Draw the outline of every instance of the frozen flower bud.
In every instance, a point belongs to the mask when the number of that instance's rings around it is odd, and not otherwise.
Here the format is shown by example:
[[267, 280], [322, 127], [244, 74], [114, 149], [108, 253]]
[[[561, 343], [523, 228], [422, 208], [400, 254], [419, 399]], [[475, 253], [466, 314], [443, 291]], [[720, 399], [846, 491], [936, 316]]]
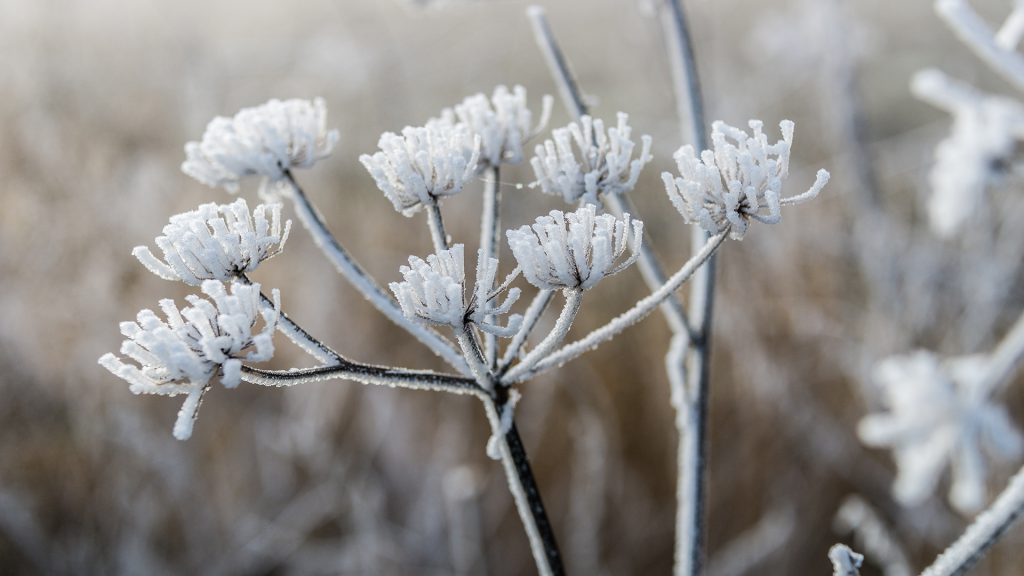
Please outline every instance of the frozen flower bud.
[[631, 138], [631, 128], [628, 124], [628, 115], [620, 112], [617, 116], [618, 123], [615, 127], [606, 130], [603, 121], [586, 116], [564, 128], [553, 130], [551, 139], [536, 147], [531, 163], [537, 180], [534, 185], [539, 185], [544, 193], [561, 196], [567, 203], [575, 203], [582, 199], [589, 203], [597, 203], [601, 194], [619, 194], [633, 190], [641, 170], [652, 158], [650, 154], [651, 140], [647, 134], [641, 137], [642, 146], [638, 156], [633, 158], [635, 145]]
[[1008, 172], [1017, 153], [1017, 145], [1024, 137], [1024, 106], [1012, 99], [985, 94], [968, 85], [953, 80], [937, 70], [924, 70], [915, 75], [912, 85], [913, 92], [920, 98], [949, 112], [953, 117], [953, 125], [951, 134], [936, 147], [934, 164], [929, 175], [931, 197], [928, 206], [931, 227], [939, 235], [948, 237], [957, 232], [985, 199], [985, 191], [991, 185], [999, 183]]
[[957, 509], [966, 513], [975, 512], [983, 506], [986, 493], [986, 468], [983, 450], [991, 455], [1008, 459], [1018, 459], [1024, 450], [1024, 440], [1012, 424], [1004, 407], [993, 402], [980, 384], [985, 371], [986, 358], [979, 356], [960, 357], [943, 360], [929, 351], [919, 351], [909, 355], [890, 357], [879, 364], [876, 370], [876, 380], [881, 389], [883, 403], [889, 412], [866, 416], [859, 425], [859, 436], [867, 445], [891, 448], [899, 471], [893, 490], [897, 499], [908, 505], [920, 503], [931, 495], [947, 465], [953, 471], [949, 499]]
[[[224, 387], [233, 388], [240, 384], [242, 361], [264, 361], [270, 359], [274, 350], [272, 336], [278, 320], [280, 307], [278, 291], [273, 292], [275, 308], [261, 307], [259, 284], [247, 285], [233, 281], [230, 293], [220, 281], [208, 280], [202, 283], [202, 290], [210, 299], [192, 295], [186, 297], [191, 306], [179, 310], [171, 299], [161, 300], [159, 304], [167, 320], [160, 320], [153, 311], [146, 309], [139, 312], [136, 322], [122, 322], [120, 331], [127, 339], [122, 343], [121, 352], [130, 362], [126, 362], [110, 352], [99, 359], [101, 365], [128, 382], [133, 393], [172, 396], [187, 395], [174, 427], [174, 436], [182, 441], [189, 438], [203, 396], [210, 386], [210, 380], [218, 374]], [[261, 331], [254, 330], [260, 317], [264, 321]]]
[[510, 282], [511, 278], [494, 290], [493, 285], [498, 263], [494, 258], [485, 259], [482, 251], [478, 252], [476, 283], [471, 301], [467, 303], [465, 299], [466, 289], [464, 263], [464, 245], [458, 244], [451, 248], [428, 256], [426, 261], [410, 255], [409, 265], [399, 268], [405, 281], [390, 283], [390, 287], [407, 317], [429, 323], [449, 326], [461, 330], [469, 319], [482, 330], [503, 337], [511, 337], [518, 328], [521, 318], [518, 314], [511, 316], [506, 326], [497, 325], [494, 319], [507, 313], [520, 296], [518, 288], [511, 288], [503, 302], [498, 296]]
[[132, 252], [144, 266], [159, 277], [169, 280], [180, 280], [190, 285], [199, 285], [205, 280], [213, 279], [223, 281], [253, 270], [262, 262], [280, 253], [288, 237], [291, 221], [286, 221], [282, 228], [280, 204], [260, 205], [250, 214], [246, 201], [241, 198], [231, 204], [217, 205], [212, 203], [202, 205], [196, 210], [172, 216], [169, 223], [163, 229], [163, 234], [154, 240], [163, 254], [163, 260], [158, 259], [147, 246], [137, 246]]
[[385, 133], [379, 139], [379, 153], [360, 155], [360, 161], [367, 169], [378, 187], [404, 216], [411, 216], [423, 206], [436, 203], [439, 198], [459, 193], [466, 182], [476, 174], [480, 147], [480, 138], [471, 134], [467, 126], [442, 119], [429, 122], [425, 127], [406, 127], [401, 134]]
[[[643, 226], [640, 220], [632, 220], [627, 213], [620, 220], [609, 214], [596, 215], [596, 207], [588, 204], [571, 213], [552, 211], [549, 215], [538, 217], [533, 225], [507, 231], [509, 246], [527, 280], [541, 290], [572, 289], [589, 289], [605, 277], [618, 273], [633, 263], [639, 255]], [[628, 249], [629, 255], [623, 258]]]
[[683, 146], [674, 155], [679, 171], [678, 177], [666, 172], [661, 175], [669, 198], [688, 223], [698, 224], [709, 234], [717, 234], [729, 228], [732, 239], [742, 240], [750, 218], [769, 225], [781, 221], [781, 206], [800, 203], [815, 197], [829, 180], [829, 172], [819, 169], [815, 182], [809, 190], [799, 195], [785, 198], [781, 196], [783, 182], [788, 175], [790, 152], [795, 124], [787, 120], [780, 123], [783, 139], [771, 145], [762, 131], [762, 122], [752, 119], [749, 124], [753, 134], [717, 121], [712, 126], [712, 149], [701, 152], [699, 158], [692, 146]]
[[482, 93], [468, 97], [460, 104], [443, 112], [441, 117], [451, 121], [457, 118], [458, 122], [466, 125], [471, 133], [479, 136], [481, 140], [481, 150], [480, 155], [481, 165], [498, 166], [502, 163], [515, 164], [523, 160], [523, 144], [540, 132], [548, 122], [553, 102], [550, 96], [543, 96], [541, 116], [536, 126], [532, 125], [532, 114], [527, 105], [527, 93], [524, 87], [516, 85], [511, 92], [504, 86], [497, 86], [490, 99]]
[[241, 109], [233, 118], [217, 117], [207, 126], [201, 142], [189, 142], [185, 148], [187, 159], [182, 165], [182, 171], [209, 187], [222, 187], [231, 192], [237, 192], [241, 178], [252, 175], [259, 175], [272, 182], [283, 178], [285, 170], [309, 167], [330, 154], [338, 140], [338, 131], [326, 129], [326, 109], [322, 98], [312, 101], [293, 99], [284, 101], [272, 100], [258, 107]]

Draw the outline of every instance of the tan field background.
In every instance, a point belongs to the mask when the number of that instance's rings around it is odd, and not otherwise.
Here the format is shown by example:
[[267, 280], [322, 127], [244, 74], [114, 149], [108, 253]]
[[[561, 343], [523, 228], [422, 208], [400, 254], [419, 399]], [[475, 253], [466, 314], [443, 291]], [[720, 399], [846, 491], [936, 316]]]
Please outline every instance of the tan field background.
[[[186, 290], [151, 276], [130, 255], [131, 247], [151, 242], [171, 214], [231, 196], [195, 183], [179, 171], [184, 142], [200, 138], [208, 119], [275, 98], [323, 96], [342, 139], [333, 156], [298, 176], [340, 240], [380, 282], [392, 281], [409, 254], [426, 255], [429, 238], [423, 221], [397, 215], [356, 160], [386, 131], [420, 123], [466, 96], [505, 83], [526, 85], [533, 103], [554, 90], [525, 18], [523, 1], [483, 0], [423, 9], [390, 0], [233, 1], [0, 0], [0, 574], [529, 574], [534, 567], [499, 466], [484, 455], [487, 425], [475, 400], [330, 382], [286, 390], [217, 387], [208, 395], [191, 441], [177, 442], [170, 433], [178, 401], [134, 395], [95, 361], [120, 345], [117, 323]], [[856, 494], [878, 512], [919, 570], [966, 525], [944, 500], [945, 481], [932, 502], [904, 509], [889, 496], [894, 467], [888, 453], [862, 447], [853, 431], [860, 417], [878, 405], [868, 377], [877, 358], [923, 346], [953, 354], [989, 350], [1024, 303], [1020, 179], [1012, 174], [995, 196], [992, 224], [959, 241], [937, 241], [922, 221], [932, 149], [949, 128], [949, 118], [908, 94], [912, 72], [929, 65], [985, 88], [1016, 96], [981, 66], [933, 14], [929, 2], [696, 0], [688, 2], [709, 117], [737, 124], [760, 117], [773, 132], [783, 117], [797, 122], [791, 193], [809, 186], [817, 167], [829, 168], [834, 179], [817, 201], [785, 211], [780, 226], [758, 226], [722, 250], [714, 341], [709, 526], [709, 574], [828, 574], [827, 547], [855, 539], [834, 518], [844, 499]], [[571, 574], [665, 574], [671, 572], [676, 443], [663, 364], [669, 331], [656, 315], [603, 349], [525, 386], [517, 415]], [[627, 110], [636, 133], [653, 136], [655, 157], [633, 194], [659, 256], [672, 268], [687, 258], [689, 232], [666, 198], [658, 178], [681, 143], [659, 24], [649, 3], [626, 0], [549, 1], [549, 19], [599, 117]], [[254, 274], [264, 286], [281, 288], [285, 311], [341, 352], [360, 361], [442, 370], [445, 366], [381, 317], [335, 275], [299, 226], [282, 254]], [[588, 294], [575, 334], [584, 334], [646, 293], [632, 269]], [[513, 188], [533, 175], [518, 166], [504, 171], [507, 226], [519, 225], [562, 205], [535, 190]], [[451, 235], [476, 250], [480, 185], [444, 205]], [[1017, 526], [978, 568], [977, 574], [1024, 574], [1024, 530]], [[276, 369], [309, 363], [279, 337]], [[1005, 396], [1018, 423], [1023, 421], [1024, 394], [1019, 384]], [[993, 497], [1017, 466], [1006, 465], [992, 472]], [[1006, 12], [1008, 3], [986, 1], [978, 9], [993, 18]], [[553, 127], [569, 121], [557, 104]], [[870, 557], [865, 575], [882, 573]], [[242, 192], [254, 203], [255, 183]]]

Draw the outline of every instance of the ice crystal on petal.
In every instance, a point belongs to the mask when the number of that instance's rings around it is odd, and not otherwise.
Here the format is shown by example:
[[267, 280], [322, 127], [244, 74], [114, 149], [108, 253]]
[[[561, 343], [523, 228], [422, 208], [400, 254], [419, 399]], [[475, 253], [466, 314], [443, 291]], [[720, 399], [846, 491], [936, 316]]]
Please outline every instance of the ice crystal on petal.
[[867, 445], [892, 448], [899, 473], [893, 490], [897, 499], [909, 505], [920, 503], [933, 492], [945, 467], [950, 465], [952, 473], [950, 500], [955, 507], [965, 513], [975, 512], [983, 506], [986, 492], [986, 468], [983, 450], [991, 455], [1009, 459], [1019, 457], [1024, 449], [1024, 440], [1012, 424], [1004, 407], [993, 402], [980, 385], [987, 360], [982, 356], [957, 357], [944, 360], [927, 351], [919, 351], [909, 355], [890, 357], [879, 364], [875, 373], [888, 412], [866, 416], [860, 423], [859, 434]]
[[541, 131], [549, 119], [553, 101], [550, 96], [543, 96], [541, 116], [536, 126], [532, 124], [532, 114], [527, 105], [527, 93], [525, 88], [517, 85], [510, 91], [506, 86], [498, 86], [490, 98], [481, 93], [468, 97], [452, 109], [445, 110], [442, 114], [442, 118], [450, 122], [458, 121], [468, 127], [471, 133], [479, 136], [481, 140], [481, 149], [480, 154], [481, 166], [497, 166], [502, 163], [515, 164], [523, 160], [523, 144]]
[[678, 177], [665, 171], [662, 177], [669, 198], [687, 222], [699, 225], [710, 234], [717, 234], [729, 228], [731, 238], [739, 240], [745, 235], [750, 218], [769, 225], [781, 221], [781, 206], [798, 203], [814, 198], [829, 180], [829, 172], [819, 169], [815, 182], [808, 191], [785, 199], [781, 195], [783, 182], [788, 176], [790, 153], [795, 124], [788, 120], [780, 123], [783, 139], [769, 145], [760, 121], [752, 120], [748, 123], [754, 134], [718, 121], [712, 127], [712, 150], [705, 150], [698, 156], [691, 145], [682, 146], [674, 155], [679, 173]]
[[241, 198], [232, 203], [221, 205], [211, 203], [202, 205], [196, 210], [172, 216], [169, 223], [163, 229], [163, 235], [156, 238], [157, 247], [163, 252], [163, 260], [158, 259], [147, 246], [137, 246], [132, 252], [147, 269], [164, 279], [179, 280], [191, 285], [200, 285], [205, 279], [227, 280], [239, 274], [252, 271], [263, 261], [280, 253], [287, 239], [291, 224], [290, 220], [281, 225], [281, 204], [260, 205], [250, 214], [246, 201]]
[[283, 178], [285, 169], [309, 167], [330, 154], [338, 140], [338, 131], [326, 129], [326, 108], [323, 100], [318, 98], [313, 101], [294, 99], [283, 101], [274, 99], [260, 106], [242, 109], [233, 118], [217, 117], [208, 125], [201, 141], [188, 143], [185, 148], [187, 159], [182, 165], [182, 171], [200, 182], [212, 187], [222, 187], [231, 192], [237, 192], [241, 178], [257, 174], [272, 182]]
[[[140, 311], [135, 322], [122, 322], [121, 331], [125, 337], [120, 350], [129, 363], [109, 352], [99, 359], [99, 363], [117, 376], [127, 381], [133, 393], [173, 396], [187, 395], [174, 427], [174, 437], [183, 440], [189, 438], [202, 399], [209, 387], [211, 379], [219, 373], [221, 383], [228, 388], [236, 387], [240, 382], [242, 361], [263, 361], [271, 358], [274, 350], [272, 336], [279, 317], [279, 293], [274, 291], [275, 308], [261, 307], [259, 286], [232, 282], [230, 293], [220, 281], [208, 280], [202, 283], [202, 290], [209, 298], [191, 295], [186, 298], [191, 305], [180, 310], [172, 300], [166, 299], [158, 303], [167, 320], [162, 320], [150, 309]], [[261, 330], [254, 331], [260, 317], [264, 324]]]
[[482, 330], [503, 337], [511, 337], [518, 328], [522, 318], [518, 315], [511, 315], [506, 326], [499, 325], [492, 319], [508, 313], [512, 305], [519, 299], [520, 291], [516, 288], [510, 289], [503, 302], [497, 297], [508, 284], [508, 280], [494, 290], [493, 284], [499, 262], [494, 258], [485, 259], [482, 252], [478, 251], [478, 267], [472, 299], [467, 303], [465, 298], [466, 290], [464, 262], [464, 245], [458, 244], [451, 248], [428, 256], [426, 260], [413, 256], [409, 256], [409, 265], [400, 267], [404, 282], [394, 282], [389, 285], [404, 313], [407, 317], [434, 324], [446, 325], [461, 330], [469, 319]]
[[366, 154], [360, 156], [360, 161], [373, 177], [377, 186], [403, 215], [411, 216], [424, 205], [436, 203], [439, 198], [459, 193], [466, 182], [476, 174], [480, 148], [480, 137], [472, 135], [467, 125], [451, 123], [449, 118], [430, 121], [424, 127], [405, 127], [400, 135], [388, 132], [381, 136], [378, 143], [380, 150], [372, 155]]
[[[589, 289], [605, 277], [617, 273], [632, 264], [638, 256], [642, 237], [643, 223], [625, 214], [621, 220], [609, 214], [597, 215], [595, 206], [588, 204], [568, 214], [556, 210], [536, 219], [533, 225], [507, 231], [509, 246], [527, 280], [539, 289], [550, 290], [567, 288]], [[629, 256], [622, 258], [628, 249]]]
[[531, 164], [537, 179], [535, 185], [539, 185], [544, 193], [561, 196], [567, 203], [575, 203], [581, 200], [596, 204], [602, 194], [619, 194], [632, 190], [644, 165], [653, 158], [650, 154], [651, 140], [647, 134], [641, 137], [641, 150], [637, 157], [633, 158], [635, 144], [630, 138], [632, 129], [628, 124], [628, 115], [620, 112], [617, 116], [617, 126], [606, 130], [602, 120], [584, 116], [578, 121], [552, 132], [552, 138], [537, 146]]
[[1024, 106], [1012, 99], [985, 94], [968, 85], [952, 80], [937, 70], [924, 70], [915, 76], [912, 87], [918, 97], [949, 112], [953, 117], [953, 125], [951, 134], [935, 148], [935, 163], [929, 175], [932, 195], [928, 205], [931, 227], [937, 234], [948, 237], [956, 232], [984, 200], [987, 187], [1000, 181], [1010, 168], [1015, 156], [1018, 143], [1024, 139]]

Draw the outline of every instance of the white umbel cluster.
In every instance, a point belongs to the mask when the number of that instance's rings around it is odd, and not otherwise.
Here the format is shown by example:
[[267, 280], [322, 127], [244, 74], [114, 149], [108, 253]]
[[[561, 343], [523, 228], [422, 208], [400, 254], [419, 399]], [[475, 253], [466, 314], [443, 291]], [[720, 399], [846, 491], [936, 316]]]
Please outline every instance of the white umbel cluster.
[[[219, 373], [221, 384], [230, 389], [240, 384], [242, 361], [265, 361], [272, 357], [274, 349], [272, 337], [280, 312], [279, 293], [274, 291], [275, 308], [261, 307], [260, 288], [258, 284], [248, 285], [233, 281], [229, 293], [220, 281], [208, 280], [202, 283], [202, 290], [210, 299], [192, 295], [186, 297], [191, 306], [179, 310], [173, 300], [165, 299], [158, 302], [167, 320], [160, 320], [152, 310], [145, 309], [138, 313], [136, 322], [121, 322], [121, 331], [125, 338], [119, 351], [134, 363], [127, 363], [112, 353], [104, 354], [98, 362], [117, 376], [127, 381], [133, 393], [171, 396], [188, 395], [174, 426], [174, 436], [182, 440], [189, 439], [202, 397], [209, 388], [210, 380]], [[262, 329], [254, 332], [257, 322], [262, 317], [264, 324]]]
[[1024, 450], [1024, 440], [1012, 424], [1004, 407], [993, 402], [982, 388], [979, 376], [985, 373], [985, 357], [972, 356], [943, 359], [928, 351], [918, 351], [908, 355], [890, 357], [879, 364], [875, 373], [888, 413], [868, 415], [859, 425], [860, 438], [868, 445], [891, 448], [898, 467], [894, 493], [898, 500], [909, 505], [920, 503], [932, 494], [946, 466], [950, 466], [952, 473], [950, 501], [959, 510], [966, 513], [976, 512], [985, 503], [987, 474], [983, 450], [991, 455], [1007, 459], [1019, 458]]
[[281, 252], [289, 235], [291, 220], [281, 222], [281, 204], [259, 205], [250, 213], [246, 201], [240, 198], [233, 203], [221, 205], [210, 203], [199, 206], [196, 210], [172, 216], [169, 223], [163, 228], [163, 234], [154, 240], [163, 254], [163, 260], [158, 259], [147, 246], [138, 246], [131, 252], [144, 266], [159, 277], [169, 280], [179, 280], [194, 286], [211, 279], [223, 281], [255, 269], [259, 264]]
[[633, 189], [642, 169], [652, 158], [650, 153], [651, 139], [647, 134], [641, 137], [642, 146], [639, 155], [634, 159], [635, 144], [631, 139], [631, 128], [628, 124], [628, 115], [620, 112], [617, 116], [617, 126], [606, 130], [603, 121], [586, 115], [564, 128], [553, 130], [551, 139], [536, 147], [531, 163], [537, 180], [535, 185], [539, 185], [544, 193], [561, 196], [567, 203], [575, 203], [582, 199], [588, 203], [598, 203], [600, 195], [625, 193]]
[[[533, 225], [507, 231], [509, 246], [527, 280], [541, 290], [572, 289], [589, 289], [605, 277], [618, 273], [633, 263], [639, 255], [642, 238], [643, 223], [625, 214], [620, 220], [609, 214], [597, 215], [595, 206], [588, 204], [571, 213], [552, 211], [546, 216], [538, 217]], [[629, 255], [623, 258], [628, 249]]]
[[405, 127], [400, 135], [388, 132], [381, 136], [378, 143], [380, 150], [372, 155], [366, 154], [360, 156], [359, 160], [369, 172], [377, 186], [403, 215], [411, 216], [423, 206], [436, 203], [439, 198], [459, 193], [467, 181], [475, 175], [478, 165], [480, 138], [472, 134], [467, 126], [443, 119], [431, 121], [424, 127]]
[[242, 109], [232, 118], [216, 117], [209, 123], [200, 142], [190, 142], [185, 146], [186, 160], [182, 165], [182, 171], [209, 187], [222, 187], [230, 192], [237, 192], [241, 178], [252, 175], [262, 176], [271, 182], [283, 178], [285, 170], [309, 167], [330, 154], [339, 139], [338, 131], [326, 129], [326, 108], [323, 100], [318, 98], [313, 101], [294, 99], [283, 101], [274, 99], [260, 106]]
[[931, 228], [941, 236], [948, 237], [956, 233], [983, 202], [988, 187], [999, 182], [1011, 168], [1019, 142], [1024, 141], [1024, 106], [1012, 99], [988, 95], [966, 84], [954, 80], [937, 70], [932, 69], [919, 72], [912, 81], [912, 89], [918, 97], [950, 113], [953, 118], [952, 133], [936, 147], [934, 164], [930, 173], [931, 196], [928, 206]]
[[490, 98], [481, 93], [466, 98], [452, 109], [445, 110], [441, 116], [451, 121], [455, 119], [469, 128], [470, 132], [481, 137], [481, 150], [480, 155], [481, 165], [498, 166], [503, 163], [514, 164], [520, 163], [523, 158], [523, 145], [546, 126], [551, 114], [553, 99], [547, 95], [543, 97], [541, 115], [537, 125], [532, 124], [533, 115], [527, 106], [527, 93], [524, 87], [517, 85], [511, 91], [504, 85], [496, 87]]
[[692, 146], [684, 145], [674, 155], [679, 172], [678, 176], [665, 172], [662, 177], [669, 198], [687, 222], [700, 225], [711, 236], [730, 228], [730, 238], [741, 240], [745, 234], [750, 218], [769, 225], [781, 221], [781, 206], [800, 203], [814, 198], [829, 180], [829, 172], [819, 169], [815, 182], [809, 190], [799, 195], [786, 198], [781, 197], [782, 184], [788, 175], [790, 152], [794, 131], [794, 123], [787, 120], [780, 123], [783, 140], [769, 145], [760, 120], [750, 120], [753, 135], [719, 121], [712, 124], [712, 149], [701, 152], [699, 158]]
[[497, 317], [507, 314], [520, 295], [518, 287], [510, 289], [504, 300], [500, 301], [499, 294], [507, 286], [508, 280], [495, 290], [493, 284], [498, 264], [496, 258], [484, 259], [482, 252], [478, 252], [476, 283], [471, 301], [467, 304], [465, 297], [464, 245], [458, 244], [451, 248], [428, 256], [426, 261], [415, 256], [409, 256], [409, 265], [400, 268], [404, 281], [391, 283], [389, 287], [395, 295], [405, 315], [410, 318], [433, 324], [445, 325], [461, 330], [469, 319], [483, 331], [502, 337], [511, 337], [518, 329], [522, 317], [513, 314], [504, 327], [496, 322]]

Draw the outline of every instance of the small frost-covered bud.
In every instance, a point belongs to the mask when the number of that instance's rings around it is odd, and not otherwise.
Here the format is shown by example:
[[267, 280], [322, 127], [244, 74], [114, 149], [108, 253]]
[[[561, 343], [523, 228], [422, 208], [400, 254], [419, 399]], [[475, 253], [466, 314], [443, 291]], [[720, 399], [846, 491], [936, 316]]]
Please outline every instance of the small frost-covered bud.
[[523, 160], [523, 144], [540, 132], [546, 125], [550, 116], [553, 100], [547, 95], [543, 97], [541, 116], [537, 124], [532, 125], [532, 114], [527, 105], [527, 93], [525, 88], [517, 85], [510, 91], [506, 86], [498, 86], [490, 98], [481, 93], [468, 97], [452, 109], [447, 109], [442, 113], [442, 117], [451, 121], [457, 117], [458, 122], [467, 126], [472, 134], [478, 135], [481, 139], [480, 168], [487, 166], [498, 166], [502, 163], [517, 164]]
[[830, 549], [828, 555], [830, 561], [833, 567], [833, 576], [859, 576], [861, 567], [864, 559], [863, 555], [855, 552], [847, 546], [842, 544], [835, 544]]
[[602, 194], [620, 194], [632, 190], [638, 179], [641, 169], [653, 158], [650, 154], [651, 138], [646, 135], [641, 137], [642, 146], [638, 156], [633, 158], [635, 143], [630, 139], [631, 133], [627, 114], [620, 112], [617, 116], [617, 126], [606, 130], [603, 121], [586, 115], [564, 128], [553, 130], [551, 139], [536, 147], [531, 163], [537, 180], [534, 185], [539, 185], [544, 193], [561, 196], [567, 203], [575, 203], [582, 199], [588, 203], [597, 203]]
[[232, 203], [221, 205], [211, 203], [202, 205], [196, 210], [172, 216], [169, 223], [163, 228], [163, 234], [155, 239], [157, 246], [163, 253], [163, 260], [158, 259], [147, 246], [137, 246], [132, 252], [144, 266], [159, 277], [169, 280], [180, 280], [190, 285], [199, 285], [205, 280], [213, 279], [223, 281], [253, 270], [262, 262], [281, 252], [287, 239], [291, 224], [290, 219], [281, 226], [281, 204], [260, 205], [250, 214], [246, 201], [241, 198]]
[[[639, 255], [642, 238], [643, 224], [626, 214], [620, 220], [609, 214], [597, 215], [595, 206], [588, 204], [571, 213], [553, 211], [536, 219], [533, 225], [507, 231], [509, 246], [527, 280], [541, 290], [572, 289], [589, 289], [605, 277], [618, 273], [633, 263]], [[629, 255], [623, 258], [628, 249]]]
[[449, 326], [461, 330], [469, 319], [482, 330], [503, 337], [511, 337], [518, 328], [521, 318], [518, 314], [511, 316], [507, 326], [499, 326], [493, 319], [508, 313], [511, 307], [519, 298], [520, 292], [517, 288], [510, 289], [503, 303], [497, 298], [508, 282], [494, 290], [493, 285], [498, 263], [496, 259], [484, 259], [482, 251], [478, 251], [478, 264], [475, 287], [472, 299], [467, 305], [465, 298], [466, 288], [464, 262], [464, 245], [458, 244], [451, 248], [428, 256], [425, 261], [415, 256], [409, 256], [409, 266], [401, 266], [400, 271], [404, 278], [404, 282], [393, 282], [389, 286], [407, 317], [429, 323]]
[[947, 465], [952, 471], [950, 502], [963, 513], [974, 513], [984, 505], [986, 492], [986, 467], [984, 453], [1009, 460], [1020, 457], [1024, 451], [1024, 440], [1012, 423], [1004, 407], [994, 402], [981, 385], [987, 360], [984, 356], [971, 356], [942, 359], [929, 351], [918, 351], [910, 355], [889, 357], [876, 367], [876, 379], [882, 393], [882, 401], [888, 412], [866, 416], [859, 424], [859, 435], [866, 445], [891, 448], [899, 470], [893, 492], [898, 500], [908, 505], [920, 503], [931, 495]]
[[1012, 99], [985, 94], [970, 86], [953, 80], [936, 69], [920, 71], [914, 78], [911, 89], [918, 97], [949, 112], [953, 118], [952, 133], [936, 147], [934, 164], [929, 175], [931, 194], [928, 206], [931, 227], [939, 235], [949, 237], [957, 231], [984, 201], [986, 189], [993, 184], [998, 184], [1010, 170], [1016, 155], [1018, 143], [1024, 140], [1024, 106]]
[[[220, 281], [208, 280], [202, 283], [202, 290], [210, 299], [192, 295], [186, 297], [191, 306], [179, 310], [171, 299], [161, 300], [159, 304], [167, 320], [162, 320], [150, 309], [140, 311], [135, 322], [122, 322], [120, 331], [127, 339], [123, 341], [120, 352], [131, 361], [127, 363], [110, 352], [99, 359], [100, 364], [114, 374], [128, 382], [133, 393], [171, 396], [186, 395], [186, 401], [179, 412], [173, 433], [181, 441], [189, 438], [203, 396], [210, 387], [210, 380], [218, 374], [224, 387], [233, 388], [240, 384], [242, 361], [264, 361], [271, 358], [274, 350], [272, 338], [280, 313], [279, 292], [273, 291], [274, 308], [261, 307], [260, 286], [232, 282], [230, 293]], [[255, 331], [259, 318], [263, 320], [263, 328]]]
[[748, 123], [754, 134], [718, 121], [713, 123], [711, 136], [713, 149], [704, 151], [698, 156], [692, 146], [684, 145], [674, 155], [679, 173], [678, 177], [665, 171], [662, 177], [669, 198], [688, 223], [698, 224], [709, 234], [718, 234], [729, 228], [732, 239], [742, 240], [750, 218], [769, 225], [781, 221], [781, 206], [800, 203], [815, 198], [828, 181], [830, 173], [819, 169], [815, 182], [809, 190], [799, 195], [785, 198], [781, 196], [783, 182], [788, 175], [790, 152], [795, 124], [787, 120], [780, 123], [783, 140], [769, 145], [761, 121], [752, 120]]
[[400, 135], [388, 132], [381, 136], [378, 143], [380, 150], [372, 155], [364, 154], [359, 159], [373, 178], [377, 186], [403, 215], [411, 216], [423, 206], [436, 203], [439, 198], [459, 193], [466, 182], [476, 174], [480, 147], [480, 138], [471, 134], [468, 127], [462, 124], [454, 124], [447, 119], [429, 121], [425, 127], [405, 127]]
[[326, 129], [326, 108], [323, 100], [318, 98], [313, 101], [294, 99], [283, 101], [274, 99], [260, 106], [242, 109], [233, 118], [217, 117], [209, 123], [201, 142], [189, 142], [185, 147], [187, 159], [182, 165], [182, 171], [209, 187], [222, 187], [231, 192], [237, 192], [240, 180], [246, 176], [259, 175], [272, 182], [284, 178], [284, 172], [292, 168], [309, 167], [330, 154], [338, 140], [338, 131]]

